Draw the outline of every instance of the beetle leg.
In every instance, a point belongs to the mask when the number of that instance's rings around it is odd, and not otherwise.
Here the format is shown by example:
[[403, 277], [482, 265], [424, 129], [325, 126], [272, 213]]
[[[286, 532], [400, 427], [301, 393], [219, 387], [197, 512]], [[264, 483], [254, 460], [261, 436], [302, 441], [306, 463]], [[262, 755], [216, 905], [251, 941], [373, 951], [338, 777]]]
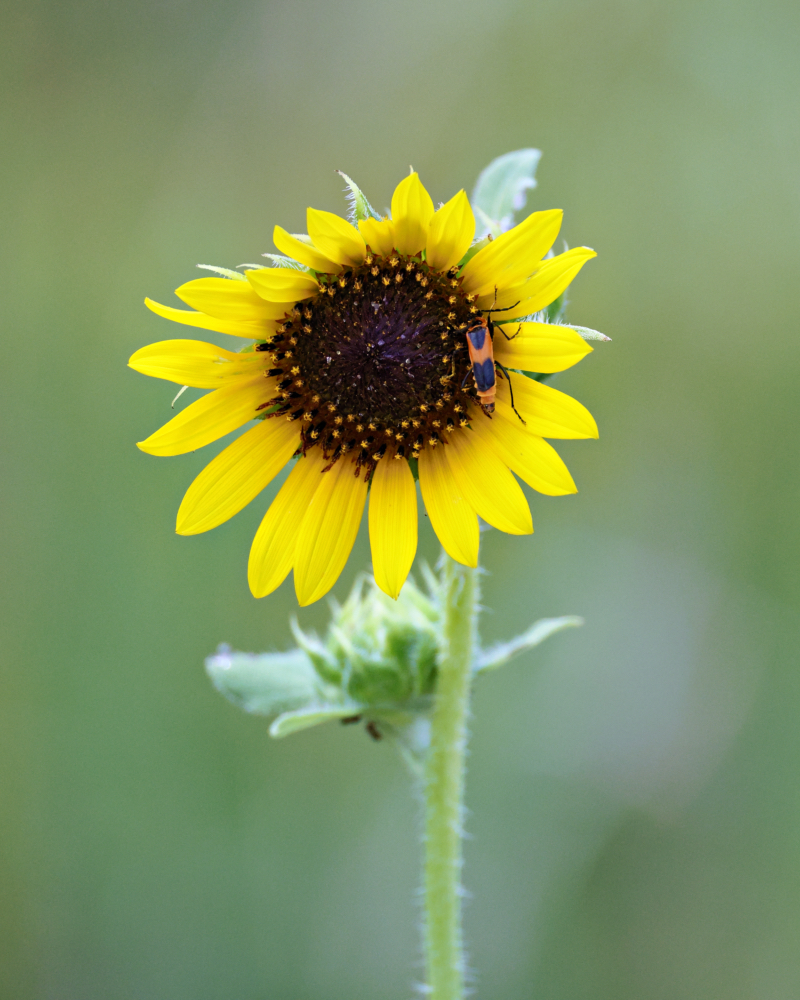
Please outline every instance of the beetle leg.
[[[521, 300], [519, 300], [512, 305], [507, 307], [497, 308], [493, 308], [489, 310], [482, 310], [487, 313], [503, 311], [507, 311], [514, 308], [520, 304]], [[496, 297], [495, 302], [496, 304]]]
[[461, 384], [461, 389], [464, 388], [469, 378], [473, 373], [473, 369], [471, 365]]
[[511, 341], [517, 337], [521, 331], [522, 324], [520, 323], [516, 332], [513, 336], [509, 337], [500, 326], [500, 331], [506, 339], [507, 341]]
[[526, 426], [526, 421], [521, 416], [514, 404], [513, 386], [508, 372], [500, 362], [495, 361], [496, 367], [500, 369], [508, 382], [511, 399], [511, 407], [521, 422]]

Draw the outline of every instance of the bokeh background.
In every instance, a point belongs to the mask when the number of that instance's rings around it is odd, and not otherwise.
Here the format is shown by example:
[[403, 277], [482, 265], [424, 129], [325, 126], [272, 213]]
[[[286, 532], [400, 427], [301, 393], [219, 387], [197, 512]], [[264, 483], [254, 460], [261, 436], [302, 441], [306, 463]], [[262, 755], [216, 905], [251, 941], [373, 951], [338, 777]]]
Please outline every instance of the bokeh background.
[[[570, 499], [533, 498], [534, 537], [483, 536], [487, 641], [503, 637], [541, 616], [579, 612], [587, 623], [478, 684], [468, 794], [467, 930], [479, 997], [563, 1000], [795, 1000], [800, 994], [800, 700], [798, 637], [800, 346], [797, 297], [800, 242], [800, 8], [790, 0], [471, 0], [344, 2], [31, 0], [2, 9], [2, 435], [2, 698], [0, 702], [0, 996], [9, 1000], [263, 1000], [403, 1000], [419, 978], [417, 807], [392, 747], [335, 725], [273, 743], [262, 720], [242, 715], [209, 688], [202, 659], [222, 641], [250, 650], [287, 647], [295, 604], [291, 583], [259, 603], [248, 594], [246, 552], [269, 495], [208, 536], [177, 538], [173, 518], [183, 491], [213, 452], [156, 460], [134, 446], [169, 416], [174, 387], [132, 373], [125, 360], [139, 346], [175, 333], [141, 305], [145, 293], [165, 303], [201, 262], [234, 266], [270, 250], [273, 224], [301, 230], [307, 205], [342, 210], [339, 167], [352, 174], [380, 208], [412, 162], [438, 202], [467, 187], [494, 155], [532, 144], [545, 152], [529, 208], [564, 207], [566, 241], [600, 251], [571, 288], [570, 318], [614, 337], [556, 383], [597, 414], [601, 440], [560, 445], [582, 491]], [[365, 531], [335, 592], [341, 597], [369, 557]], [[303, 626], [324, 627], [324, 601], [298, 614]], [[435, 559], [435, 541], [426, 525], [420, 550]]]

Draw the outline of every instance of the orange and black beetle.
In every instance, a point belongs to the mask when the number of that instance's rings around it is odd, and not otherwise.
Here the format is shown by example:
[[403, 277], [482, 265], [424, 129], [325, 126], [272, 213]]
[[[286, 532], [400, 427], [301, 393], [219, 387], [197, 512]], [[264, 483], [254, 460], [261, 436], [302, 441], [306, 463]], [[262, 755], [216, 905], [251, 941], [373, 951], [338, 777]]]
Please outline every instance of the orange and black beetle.
[[[473, 376], [481, 406], [486, 414], [491, 416], [495, 409], [496, 387], [496, 369], [501, 370], [508, 382], [511, 395], [511, 406], [521, 422], [526, 423], [514, 406], [513, 391], [508, 373], [504, 366], [494, 358], [493, 347], [493, 339], [496, 327], [490, 317], [491, 313], [514, 308], [518, 304], [500, 309], [489, 309], [465, 329], [471, 366], [462, 384], [462, 389], [471, 375]], [[510, 338], [501, 328], [499, 332], [509, 340], [515, 339], [519, 331]]]

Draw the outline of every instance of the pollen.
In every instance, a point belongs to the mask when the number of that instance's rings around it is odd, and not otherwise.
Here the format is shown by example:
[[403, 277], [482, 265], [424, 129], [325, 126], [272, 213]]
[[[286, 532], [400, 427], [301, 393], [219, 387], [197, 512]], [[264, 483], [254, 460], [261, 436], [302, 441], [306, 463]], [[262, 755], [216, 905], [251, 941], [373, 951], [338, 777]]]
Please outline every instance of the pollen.
[[[345, 268], [337, 277], [322, 278], [321, 294], [311, 302], [299, 304], [288, 312], [281, 324], [287, 350], [276, 350], [269, 373], [287, 393], [284, 412], [291, 420], [302, 420], [300, 452], [320, 447], [330, 466], [350, 451], [356, 475], [368, 475], [390, 446], [394, 457], [418, 456], [423, 449], [442, 443], [438, 433], [452, 433], [458, 419], [447, 386], [456, 378], [459, 385], [470, 370], [463, 331], [470, 322], [469, 305], [453, 273], [441, 274], [420, 260], [395, 253], [385, 257], [369, 251], [363, 264]], [[402, 445], [410, 427], [414, 429], [414, 443]], [[455, 354], [449, 339], [456, 334]], [[414, 276], [414, 281], [403, 281], [406, 274]]]

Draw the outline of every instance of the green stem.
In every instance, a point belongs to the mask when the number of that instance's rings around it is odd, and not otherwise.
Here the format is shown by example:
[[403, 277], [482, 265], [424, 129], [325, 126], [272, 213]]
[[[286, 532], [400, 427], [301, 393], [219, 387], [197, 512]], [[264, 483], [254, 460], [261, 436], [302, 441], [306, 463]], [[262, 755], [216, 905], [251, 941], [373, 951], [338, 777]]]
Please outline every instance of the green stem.
[[425, 818], [424, 841], [424, 941], [429, 1000], [463, 1000], [465, 967], [461, 915], [462, 832], [466, 749], [472, 662], [475, 643], [478, 593], [477, 571], [445, 558], [444, 576], [446, 584], [444, 632], [438, 674], [435, 705], [431, 723], [431, 741], [424, 774]]

